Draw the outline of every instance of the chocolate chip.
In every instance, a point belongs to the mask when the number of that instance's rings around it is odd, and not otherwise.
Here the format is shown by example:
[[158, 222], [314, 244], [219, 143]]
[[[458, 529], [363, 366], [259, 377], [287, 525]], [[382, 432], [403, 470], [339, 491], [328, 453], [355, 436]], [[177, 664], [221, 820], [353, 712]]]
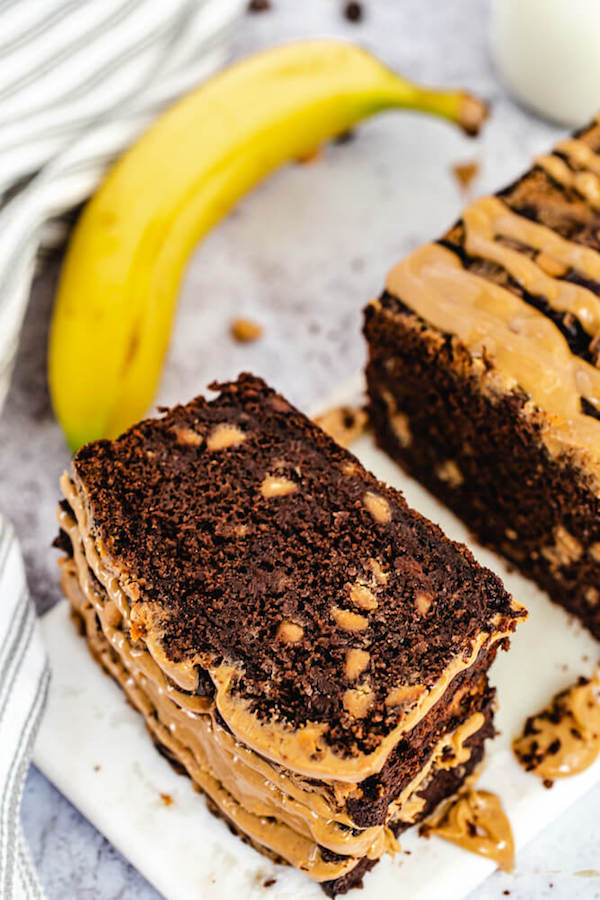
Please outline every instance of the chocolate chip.
[[344, 15], [347, 20], [353, 23], [358, 23], [363, 20], [364, 14], [363, 6], [358, 2], [347, 2], [344, 8]]

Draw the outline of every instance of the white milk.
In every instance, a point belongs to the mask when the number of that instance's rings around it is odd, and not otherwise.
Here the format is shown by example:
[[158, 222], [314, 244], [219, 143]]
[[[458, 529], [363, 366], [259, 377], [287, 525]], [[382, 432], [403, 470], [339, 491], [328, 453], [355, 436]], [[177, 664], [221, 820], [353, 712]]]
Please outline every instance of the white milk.
[[521, 102], [546, 117], [570, 126], [581, 126], [600, 112], [600, 0], [493, 0], [492, 29], [492, 47], [496, 63], [506, 84]]

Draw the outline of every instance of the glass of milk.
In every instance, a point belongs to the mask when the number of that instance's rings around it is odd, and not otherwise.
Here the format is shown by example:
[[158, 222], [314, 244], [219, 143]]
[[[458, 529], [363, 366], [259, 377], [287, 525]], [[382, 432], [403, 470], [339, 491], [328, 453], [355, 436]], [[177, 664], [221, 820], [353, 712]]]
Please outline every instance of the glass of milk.
[[574, 127], [583, 125], [600, 112], [600, 0], [492, 0], [492, 50], [500, 73], [508, 87], [523, 104], [549, 119]]

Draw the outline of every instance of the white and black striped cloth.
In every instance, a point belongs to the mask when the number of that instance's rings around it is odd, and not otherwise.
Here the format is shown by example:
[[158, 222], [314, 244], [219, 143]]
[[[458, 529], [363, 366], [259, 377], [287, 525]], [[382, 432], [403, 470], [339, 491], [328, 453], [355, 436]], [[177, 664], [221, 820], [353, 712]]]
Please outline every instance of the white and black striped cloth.
[[[65, 235], [59, 218], [90, 195], [112, 159], [140, 133], [166, 104], [196, 85], [225, 61], [233, 26], [248, 0], [0, 0], [0, 413], [5, 399], [37, 255], [43, 242]], [[0, 900], [44, 897], [23, 840], [20, 823], [20, 799], [49, 680], [47, 662], [26, 584], [21, 556], [11, 526], [0, 515]]]
[[28, 594], [22, 558], [13, 530], [6, 520], [0, 516], [0, 897], [4, 900], [41, 900], [43, 894], [22, 835], [20, 819], [20, 804], [23, 786], [29, 765], [33, 746], [44, 705], [49, 679], [48, 661], [41, 639], [32, 602]]
[[86, 198], [97, 184], [110, 161], [141, 132], [165, 105], [200, 82], [224, 62], [233, 30], [247, 0], [19, 0], [0, 0], [0, 410], [5, 397], [38, 249], [48, 233], [48, 223]]

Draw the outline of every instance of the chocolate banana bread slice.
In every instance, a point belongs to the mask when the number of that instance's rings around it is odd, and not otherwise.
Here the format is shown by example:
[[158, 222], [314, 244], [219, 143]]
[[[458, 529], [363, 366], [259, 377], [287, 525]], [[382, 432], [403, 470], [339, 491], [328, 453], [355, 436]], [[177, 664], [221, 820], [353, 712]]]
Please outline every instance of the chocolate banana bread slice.
[[572, 138], [559, 143], [551, 154], [541, 156], [521, 179], [497, 195], [475, 200], [441, 241], [421, 247], [390, 272], [383, 295], [365, 309], [365, 332], [369, 347], [367, 374], [372, 419], [379, 444], [463, 518], [482, 542], [498, 549], [600, 638], [600, 155], [600, 123], [596, 122]]
[[495, 654], [525, 614], [492, 573], [478, 566], [466, 548], [448, 541], [437, 528], [407, 506], [401, 494], [377, 481], [358, 461], [259, 379], [244, 374], [235, 382], [212, 387], [220, 392], [210, 403], [202, 397], [134, 427], [116, 441], [97, 441], [79, 450], [61, 483], [64, 497], [59, 509], [62, 584], [94, 656], [115, 678], [144, 718], [155, 743], [207, 796], [212, 807], [255, 847], [306, 872], [332, 895], [359, 884], [363, 873], [395, 845], [395, 836], [458, 788], [482, 758], [484, 740], [493, 733], [493, 693], [485, 674]]

